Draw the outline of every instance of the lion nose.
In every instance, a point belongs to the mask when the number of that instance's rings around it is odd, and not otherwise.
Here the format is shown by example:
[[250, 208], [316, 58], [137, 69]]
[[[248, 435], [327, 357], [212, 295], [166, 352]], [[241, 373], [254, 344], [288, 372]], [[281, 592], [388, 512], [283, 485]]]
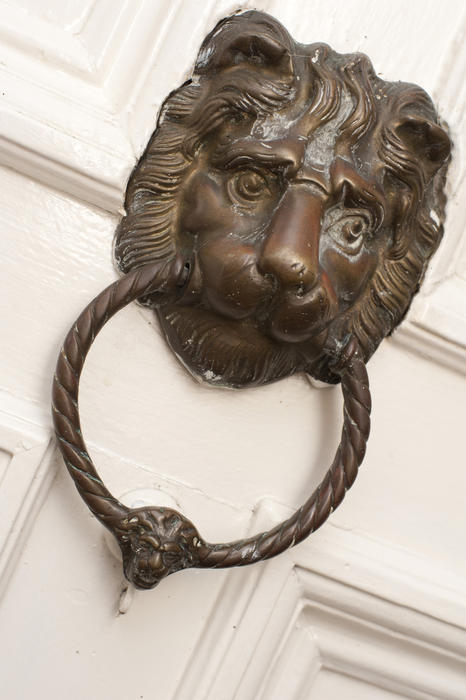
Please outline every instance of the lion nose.
[[273, 275], [283, 289], [294, 289], [300, 294], [306, 293], [316, 284], [319, 273], [319, 243], [322, 209], [322, 198], [303, 184], [292, 183], [287, 189], [274, 213], [265, 233], [265, 238], [258, 264], [261, 273]]

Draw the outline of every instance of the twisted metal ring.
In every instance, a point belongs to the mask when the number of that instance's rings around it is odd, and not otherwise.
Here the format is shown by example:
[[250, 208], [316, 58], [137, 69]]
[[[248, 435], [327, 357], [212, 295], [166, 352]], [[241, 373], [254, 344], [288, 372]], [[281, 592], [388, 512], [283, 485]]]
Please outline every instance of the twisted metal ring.
[[179, 512], [165, 507], [128, 508], [116, 499], [106, 487], [97, 472], [87, 450], [81, 431], [78, 403], [79, 380], [86, 356], [97, 334], [111, 317], [130, 302], [148, 295], [160, 295], [160, 300], [167, 300], [179, 292], [189, 274], [189, 264], [178, 257], [169, 262], [155, 263], [139, 267], [109, 286], [86, 307], [68, 333], [59, 356], [53, 383], [52, 402], [54, 426], [59, 446], [66, 465], [82, 498], [99, 521], [112, 532], [121, 548], [125, 577], [137, 587], [145, 589], [154, 587], [167, 575], [186, 568], [221, 568], [246, 565], [270, 558], [297, 544], [322, 525], [341, 502], [357, 476], [358, 468], [363, 459], [370, 428], [371, 400], [366, 369], [358, 343], [351, 337], [333, 368], [334, 372], [340, 375], [344, 399], [344, 419], [341, 439], [333, 462], [322, 481], [306, 502], [291, 517], [270, 530], [246, 539], [216, 545], [204, 541], [193, 524]]

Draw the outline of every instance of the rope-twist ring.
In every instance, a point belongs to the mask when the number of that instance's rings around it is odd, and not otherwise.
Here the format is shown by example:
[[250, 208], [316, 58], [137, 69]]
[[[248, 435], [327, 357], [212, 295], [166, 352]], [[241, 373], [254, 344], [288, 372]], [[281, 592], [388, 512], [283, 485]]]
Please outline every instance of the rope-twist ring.
[[322, 525], [341, 502], [357, 476], [358, 468], [363, 459], [370, 428], [371, 401], [366, 370], [357, 341], [351, 337], [333, 367], [333, 371], [340, 375], [344, 399], [344, 419], [341, 439], [333, 462], [322, 481], [309, 498], [291, 517], [270, 530], [246, 539], [216, 545], [204, 541], [193, 524], [179, 512], [165, 507], [128, 508], [115, 498], [106, 487], [96, 470], [87, 450], [81, 431], [78, 403], [79, 380], [86, 356], [97, 334], [112, 316], [132, 301], [148, 295], [162, 301], [175, 297], [185, 283], [190, 265], [178, 257], [173, 261], [155, 263], [137, 268], [109, 286], [86, 307], [68, 333], [59, 356], [53, 383], [53, 417], [56, 436], [67, 467], [80, 494], [94, 515], [113, 533], [121, 548], [125, 575], [137, 588], [152, 588], [165, 576], [185, 568], [221, 568], [246, 565], [270, 558], [297, 544]]

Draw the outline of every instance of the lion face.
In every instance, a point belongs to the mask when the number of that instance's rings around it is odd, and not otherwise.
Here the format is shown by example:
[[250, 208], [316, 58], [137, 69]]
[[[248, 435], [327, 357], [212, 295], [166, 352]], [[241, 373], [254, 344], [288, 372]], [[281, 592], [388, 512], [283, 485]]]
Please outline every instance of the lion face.
[[117, 534], [122, 553], [125, 576], [137, 587], [143, 589], [153, 588], [165, 577], [170, 574], [192, 566], [195, 561], [199, 536], [193, 524], [179, 513], [171, 509], [162, 507], [132, 509], [126, 518], [118, 523]]
[[[195, 268], [188, 290], [176, 307], [163, 308], [159, 312], [165, 327], [183, 361], [197, 373], [211, 380], [235, 385], [257, 381], [257, 367], [264, 355], [284, 361], [287, 370], [312, 366], [324, 349], [332, 323], [354, 305], [374, 272], [387, 244], [387, 236], [376, 236], [387, 204], [378, 185], [359, 175], [354, 166], [325, 149], [325, 139], [309, 121], [307, 108], [299, 104], [281, 114], [279, 122], [273, 117], [241, 127], [228, 126], [218, 139], [200, 152], [183, 187], [180, 229], [192, 238]], [[201, 358], [190, 340], [193, 329], [188, 319], [208, 328], [211, 335], [208, 354]], [[231, 353], [241, 355], [242, 361], [239, 371], [232, 368]], [[261, 378], [271, 367], [259, 367]], [[344, 113], [336, 122], [334, 128], [345, 119]]]
[[174, 304], [157, 307], [161, 324], [174, 351], [193, 374], [215, 384], [237, 387], [265, 383], [302, 370], [327, 381], [334, 381], [328, 362], [351, 332], [357, 335], [367, 360], [383, 337], [401, 320], [423, 275], [425, 264], [440, 240], [442, 214], [441, 185], [449, 151], [449, 138], [437, 123], [430, 98], [416, 86], [386, 83], [375, 76], [366, 56], [341, 56], [323, 45], [298, 46], [273, 18], [251, 11], [223, 21], [205, 41], [197, 61], [195, 79], [175, 92], [166, 102], [157, 129], [127, 188], [127, 214], [117, 234], [117, 257], [123, 270], [180, 250], [191, 260], [191, 277], [182, 297]]

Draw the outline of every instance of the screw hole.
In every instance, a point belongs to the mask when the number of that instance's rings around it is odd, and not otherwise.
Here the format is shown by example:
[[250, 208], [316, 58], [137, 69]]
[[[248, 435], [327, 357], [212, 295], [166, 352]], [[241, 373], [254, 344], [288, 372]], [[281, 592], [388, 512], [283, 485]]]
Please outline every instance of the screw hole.
[[189, 278], [190, 268], [191, 270], [191, 265], [189, 261], [188, 261], [184, 264], [181, 276], [177, 286], [180, 288], [184, 286], [187, 282]]

